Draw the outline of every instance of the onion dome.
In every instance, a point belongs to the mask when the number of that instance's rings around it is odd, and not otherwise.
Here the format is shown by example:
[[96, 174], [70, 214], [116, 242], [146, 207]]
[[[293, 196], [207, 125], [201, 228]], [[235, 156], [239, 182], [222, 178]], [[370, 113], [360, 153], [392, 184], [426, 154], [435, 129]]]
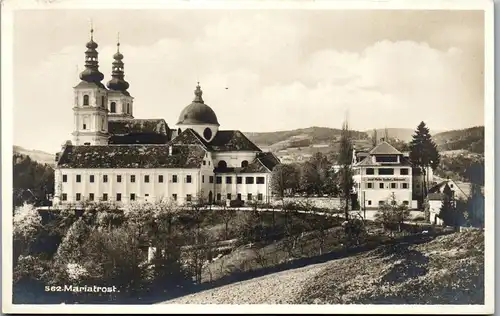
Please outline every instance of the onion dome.
[[112, 90], [125, 92], [129, 87], [129, 83], [124, 80], [124, 64], [122, 60], [123, 58], [123, 54], [121, 54], [119, 50], [120, 44], [118, 40], [117, 47], [117, 52], [113, 55], [114, 61], [112, 64], [112, 79], [107, 83], [107, 87]]
[[181, 113], [177, 124], [194, 125], [206, 125], [206, 124], [219, 126], [216, 114], [209, 106], [205, 104], [202, 98], [202, 91], [199, 82], [194, 93], [195, 93], [195, 97], [192, 103], [185, 107]]
[[85, 53], [85, 68], [80, 74], [80, 79], [84, 81], [89, 82], [100, 83], [104, 79], [104, 75], [98, 70], [98, 53], [95, 49], [99, 46], [94, 42], [93, 37], [93, 29], [91, 29], [91, 39], [86, 45], [87, 49]]

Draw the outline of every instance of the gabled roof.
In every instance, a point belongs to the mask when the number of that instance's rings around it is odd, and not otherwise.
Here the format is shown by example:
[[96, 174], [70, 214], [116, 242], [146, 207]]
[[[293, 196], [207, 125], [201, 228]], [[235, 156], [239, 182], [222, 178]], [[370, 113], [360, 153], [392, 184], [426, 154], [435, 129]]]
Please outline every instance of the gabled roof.
[[172, 140], [172, 144], [199, 144], [205, 146], [210, 151], [217, 152], [240, 151], [249, 151], [260, 152], [262, 151], [242, 133], [236, 130], [222, 131], [218, 131], [212, 142], [207, 142], [193, 130], [188, 128]]
[[214, 138], [209, 144], [213, 151], [221, 152], [228, 151], [254, 151], [261, 152], [260, 148], [259, 148], [252, 142], [241, 132], [237, 130], [229, 130], [225, 131], [218, 131]]
[[93, 146], [66, 146], [63, 151], [57, 164], [57, 168], [83, 168], [87, 169], [98, 168], [141, 168], [145, 169], [156, 168], [200, 168], [206, 152], [199, 146], [174, 146], [172, 149], [172, 155], [169, 155], [169, 145], [147, 145], [115, 145]]
[[270, 152], [263, 153], [259, 153], [256, 157], [248, 166], [244, 167], [215, 168], [214, 172], [219, 174], [230, 173], [268, 173], [272, 171], [276, 165], [280, 163], [279, 159], [275, 155]]
[[272, 171], [275, 166], [280, 163], [280, 160], [271, 152], [263, 152], [258, 154], [257, 159], [270, 171]]
[[123, 119], [121, 120], [110, 120], [108, 123], [108, 132], [113, 135], [124, 135], [144, 133], [151, 134], [157, 134], [168, 135], [169, 128], [167, 124], [164, 119]]
[[403, 154], [387, 142], [385, 141], [379, 144], [370, 151], [369, 154], [374, 155], [400, 155]]

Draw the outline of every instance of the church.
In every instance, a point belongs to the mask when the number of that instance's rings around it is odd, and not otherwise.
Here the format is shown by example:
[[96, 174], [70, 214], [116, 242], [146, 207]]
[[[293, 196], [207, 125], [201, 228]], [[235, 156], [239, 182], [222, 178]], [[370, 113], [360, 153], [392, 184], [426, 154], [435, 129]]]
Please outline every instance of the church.
[[226, 203], [236, 200], [241, 204], [251, 201], [269, 202], [271, 198], [271, 171], [280, 161], [273, 153], [263, 151], [238, 130], [221, 130], [216, 114], [203, 100], [203, 93], [199, 83], [195, 88], [193, 101], [183, 109], [173, 130], [163, 119], [134, 119], [134, 99], [128, 91], [129, 85], [124, 76], [124, 59], [119, 42], [113, 58], [111, 79], [104, 85], [104, 76], [99, 70], [97, 44], [93, 38], [93, 30], [91, 30], [91, 40], [86, 44], [85, 59], [85, 68], [80, 74], [81, 81], [74, 88], [74, 129], [71, 141], [67, 141], [56, 155], [54, 206], [87, 202], [115, 202], [120, 205], [135, 201], [150, 202], [170, 200], [183, 205], [201, 199], [213, 203]]

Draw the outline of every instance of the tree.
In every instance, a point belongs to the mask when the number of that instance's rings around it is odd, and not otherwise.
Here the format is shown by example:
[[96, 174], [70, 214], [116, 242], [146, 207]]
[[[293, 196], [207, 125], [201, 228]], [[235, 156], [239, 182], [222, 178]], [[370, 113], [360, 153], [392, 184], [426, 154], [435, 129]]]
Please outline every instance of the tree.
[[49, 202], [48, 197], [53, 194], [54, 186], [54, 172], [53, 168], [47, 165], [38, 163], [27, 156], [19, 154], [13, 154], [13, 200], [14, 206], [19, 206], [26, 202], [37, 205], [48, 205]]
[[280, 197], [284, 197], [286, 192], [289, 191], [293, 192], [297, 190], [299, 186], [299, 171], [295, 166], [288, 164], [279, 164], [273, 168], [271, 176], [271, 187], [272, 191]]
[[32, 246], [36, 241], [36, 239], [39, 234], [42, 227], [40, 215], [34, 206], [26, 203], [22, 206], [15, 208], [15, 213], [13, 219], [13, 230], [14, 252], [14, 267], [20, 254], [27, 254]]
[[310, 162], [306, 162], [302, 164], [300, 171], [300, 190], [308, 195], [319, 192], [317, 191], [321, 185], [320, 176], [317, 170], [314, 165]]
[[424, 122], [421, 122], [418, 126], [411, 142], [410, 143], [410, 159], [413, 165], [421, 170], [423, 177], [423, 192], [422, 199], [427, 195], [428, 172], [427, 171], [429, 167], [434, 170], [438, 167], [440, 160], [440, 155], [429, 131]]
[[339, 176], [339, 190], [343, 203], [346, 222], [349, 217], [349, 204], [351, 197], [352, 190], [354, 186], [353, 173], [351, 168], [351, 164], [353, 160], [353, 147], [351, 133], [347, 121], [344, 121], [342, 129], [340, 143], [340, 148], [338, 158], [338, 163], [341, 167], [339, 171], [338, 170]]
[[402, 230], [402, 224], [406, 221], [410, 219], [410, 212], [407, 206], [403, 204], [398, 204], [396, 197], [394, 193], [392, 193], [389, 199], [382, 205], [380, 207], [378, 211], [375, 215], [375, 221], [382, 224], [385, 230], [392, 231], [396, 230], [400, 233]]
[[219, 211], [219, 215], [222, 220], [223, 223], [225, 228], [224, 231], [224, 240], [228, 240], [229, 232], [229, 224], [233, 221], [236, 216], [236, 211], [231, 208], [227, 208], [224, 204], [223, 209]]
[[457, 227], [457, 221], [454, 203], [453, 204], [452, 192], [449, 186], [447, 185], [446, 185], [443, 190], [443, 194], [444, 196], [438, 217], [442, 219], [444, 224], [444, 225], [449, 226]]
[[377, 134], [377, 130], [375, 129], [373, 130], [372, 141], [372, 147], [376, 147], [378, 143]]

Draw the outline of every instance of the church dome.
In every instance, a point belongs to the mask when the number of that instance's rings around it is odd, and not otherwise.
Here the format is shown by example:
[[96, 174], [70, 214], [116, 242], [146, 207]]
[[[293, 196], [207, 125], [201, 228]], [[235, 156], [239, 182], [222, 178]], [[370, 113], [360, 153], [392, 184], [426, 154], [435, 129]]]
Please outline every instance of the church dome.
[[192, 103], [185, 107], [181, 113], [177, 124], [192, 125], [202, 125], [207, 124], [220, 126], [219, 125], [216, 115], [212, 108], [205, 104], [202, 98], [202, 90], [198, 84], [195, 91], [195, 98]]

